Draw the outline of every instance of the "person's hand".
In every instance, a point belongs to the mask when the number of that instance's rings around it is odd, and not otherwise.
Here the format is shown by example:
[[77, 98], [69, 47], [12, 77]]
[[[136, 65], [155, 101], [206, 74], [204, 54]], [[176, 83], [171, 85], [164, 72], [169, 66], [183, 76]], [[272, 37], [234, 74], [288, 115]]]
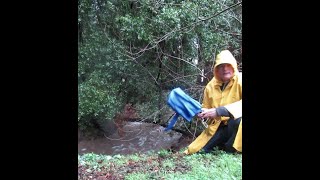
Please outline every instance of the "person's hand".
[[204, 115], [202, 113], [207, 110], [209, 109], [207, 108], [201, 108], [201, 112], [198, 113], [197, 116], [198, 117], [197, 120], [201, 120], [204, 118], [202, 116]]
[[211, 109], [206, 108], [202, 108], [202, 112], [198, 114], [198, 117], [203, 118], [216, 118], [217, 116], [216, 108], [209, 108]]

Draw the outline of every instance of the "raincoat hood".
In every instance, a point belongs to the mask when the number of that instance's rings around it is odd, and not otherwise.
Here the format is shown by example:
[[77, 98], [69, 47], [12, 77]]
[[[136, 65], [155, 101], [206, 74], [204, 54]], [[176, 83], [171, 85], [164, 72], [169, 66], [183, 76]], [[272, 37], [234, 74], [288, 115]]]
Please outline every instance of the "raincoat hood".
[[217, 56], [215, 62], [213, 71], [214, 73], [214, 78], [219, 81], [220, 81], [220, 79], [217, 72], [217, 66], [224, 63], [231, 64], [234, 70], [234, 75], [240, 74], [239, 73], [237, 66], [237, 62], [236, 60], [229, 50], [222, 50]]

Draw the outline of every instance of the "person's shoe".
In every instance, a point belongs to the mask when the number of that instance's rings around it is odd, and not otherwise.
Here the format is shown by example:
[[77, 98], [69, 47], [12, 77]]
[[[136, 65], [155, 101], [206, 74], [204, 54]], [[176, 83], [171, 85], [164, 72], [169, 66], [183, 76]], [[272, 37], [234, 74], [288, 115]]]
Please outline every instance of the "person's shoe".
[[230, 153], [235, 153], [238, 151], [234, 148], [229, 146], [225, 146], [224, 149], [225, 152]]
[[189, 155], [188, 149], [187, 149], [183, 152], [185, 155]]

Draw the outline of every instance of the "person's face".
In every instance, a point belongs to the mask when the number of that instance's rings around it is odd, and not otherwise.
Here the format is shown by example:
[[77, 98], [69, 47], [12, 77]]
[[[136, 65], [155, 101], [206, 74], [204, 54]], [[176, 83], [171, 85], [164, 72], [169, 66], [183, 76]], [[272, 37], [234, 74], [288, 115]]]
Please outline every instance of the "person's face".
[[227, 82], [228, 81], [233, 77], [234, 71], [234, 70], [231, 64], [224, 63], [217, 66], [217, 68], [218, 77], [220, 77], [223, 82]]

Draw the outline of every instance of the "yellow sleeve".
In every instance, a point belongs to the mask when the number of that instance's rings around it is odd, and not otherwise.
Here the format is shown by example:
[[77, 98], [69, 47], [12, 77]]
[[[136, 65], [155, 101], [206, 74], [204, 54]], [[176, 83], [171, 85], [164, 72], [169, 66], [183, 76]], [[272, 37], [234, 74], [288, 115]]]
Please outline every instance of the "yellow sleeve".
[[209, 93], [207, 88], [205, 88], [204, 93], [204, 95], [202, 103], [202, 108], [212, 108], [210, 105], [209, 98], [209, 94], [207, 93]]

